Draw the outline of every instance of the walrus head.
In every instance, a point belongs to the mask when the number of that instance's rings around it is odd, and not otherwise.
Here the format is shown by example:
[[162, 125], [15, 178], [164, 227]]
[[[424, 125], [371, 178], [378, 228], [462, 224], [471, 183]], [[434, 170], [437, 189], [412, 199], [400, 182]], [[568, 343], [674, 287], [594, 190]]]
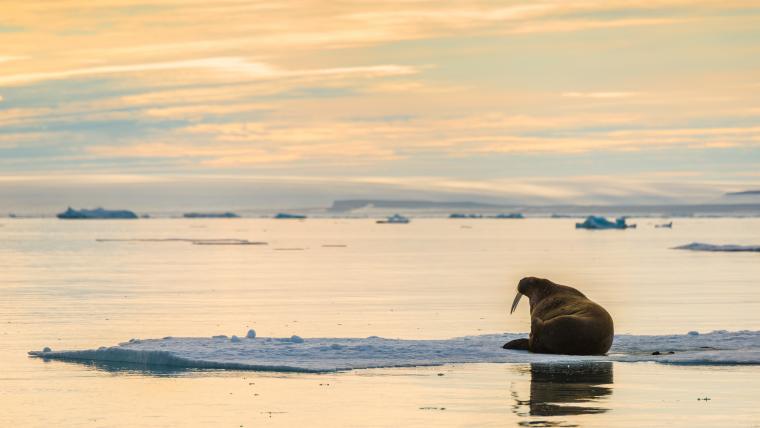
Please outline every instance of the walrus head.
[[550, 290], [555, 285], [551, 280], [535, 277], [525, 277], [520, 280], [517, 287], [517, 293], [511, 307], [510, 314], [514, 312], [520, 300], [523, 295], [527, 296], [533, 302]]

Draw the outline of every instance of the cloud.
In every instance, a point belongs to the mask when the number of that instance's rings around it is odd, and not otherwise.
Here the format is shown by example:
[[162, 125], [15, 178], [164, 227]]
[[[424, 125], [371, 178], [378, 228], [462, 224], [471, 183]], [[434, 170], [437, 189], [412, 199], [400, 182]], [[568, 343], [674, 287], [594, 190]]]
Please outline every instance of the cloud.
[[[96, 188], [101, 187], [120, 198], [117, 203], [124, 203], [125, 192], [112, 189], [130, 189], [126, 193], [138, 193], [140, 198], [129, 205], [153, 209], [157, 206], [176, 204], [188, 190], [200, 185], [207, 189], [212, 189], [216, 205], [229, 204], [243, 208], [261, 208], [254, 202], [250, 202], [250, 187], [265, 189], [269, 192], [279, 194], [291, 192], [306, 194], [316, 193], [320, 195], [318, 205], [328, 205], [332, 199], [354, 194], [369, 197], [434, 199], [438, 200], [467, 199], [533, 204], [607, 204], [713, 202], [727, 191], [758, 187], [757, 177], [738, 179], [712, 180], [695, 171], [656, 171], [648, 174], [572, 175], [551, 178], [541, 177], [523, 177], [476, 179], [455, 178], [443, 176], [407, 175], [393, 177], [366, 175], [341, 176], [336, 174], [319, 176], [295, 175], [228, 175], [216, 174], [194, 175], [162, 175], [95, 173], [50, 173], [43, 175], [0, 175], [0, 192], [8, 188], [67, 189], [67, 198], [87, 196]], [[192, 192], [193, 204], [205, 196]], [[669, 175], [684, 175], [680, 180], [673, 181]], [[217, 193], [225, 196], [216, 200]]]
[[530, 22], [519, 25], [506, 31], [507, 33], [520, 34], [543, 33], [555, 33], [576, 32], [597, 29], [610, 29], [630, 27], [657, 26], [680, 24], [688, 23], [693, 20], [682, 18], [633, 18], [629, 19], [618, 19], [600, 20], [578, 19], [548, 20], [537, 22]]
[[242, 103], [238, 104], [230, 103], [223, 103], [219, 104], [190, 104], [166, 106], [159, 106], [146, 108], [143, 112], [146, 116], [171, 119], [175, 118], [201, 118], [211, 116], [222, 116], [237, 113], [267, 110], [273, 108], [272, 104], [250, 103]]
[[260, 121], [219, 123], [204, 123], [178, 128], [152, 142], [141, 141], [133, 144], [100, 145], [87, 148], [87, 154], [105, 158], [173, 158], [192, 162], [202, 167], [233, 168], [249, 165], [285, 165], [305, 162], [322, 166], [333, 163], [375, 163], [420, 158], [473, 158], [493, 154], [574, 154], [669, 149], [667, 148], [722, 149], [735, 147], [760, 148], [760, 127], [717, 127], [652, 129], [648, 128], [618, 129], [637, 125], [636, 117], [615, 115], [508, 116], [493, 114], [434, 119], [409, 117], [402, 121], [369, 121], [345, 120], [301, 122], [297, 124], [272, 118]]
[[15, 61], [19, 60], [24, 59], [24, 57], [16, 56], [4, 56], [0, 55], [0, 63], [7, 62]]
[[[265, 168], [287, 174], [300, 167], [328, 175], [338, 165], [360, 165], [360, 174], [373, 167], [390, 176], [410, 177], [418, 166], [451, 165], [451, 177], [436, 177], [437, 188], [478, 188], [477, 182], [454, 180], [460, 170], [487, 180], [484, 164], [530, 156], [537, 160], [630, 154], [631, 169], [646, 170], [651, 166], [639, 156], [677, 148], [682, 153], [701, 153], [721, 172], [723, 156], [742, 157], [744, 169], [760, 145], [756, 69], [753, 57], [757, 32], [751, 2], [659, 0], [641, 5], [626, 0], [538, 1], [532, 2], [448, 1], [339, 2], [331, 6], [300, 0], [256, 3], [242, 1], [160, 0], [149, 6], [125, 7], [122, 0], [21, 3], [3, 17], [23, 31], [0, 34], [1, 134], [3, 168], [34, 172], [52, 168], [157, 171], [203, 175], [211, 171], [247, 171]], [[557, 169], [575, 168], [570, 161]]]
[[238, 57], [214, 57], [180, 61], [101, 66], [80, 68], [47, 72], [35, 72], [0, 76], [0, 85], [9, 85], [60, 79], [74, 78], [86, 76], [127, 73], [136, 73], [152, 71], [166, 71], [187, 69], [206, 70], [233, 74], [240, 78], [251, 79], [268, 79], [318, 76], [359, 75], [374, 77], [396, 75], [407, 75], [417, 73], [416, 67], [389, 64], [366, 66], [295, 70], [286, 70], [278, 69], [272, 65], [259, 62], [254, 62]]
[[598, 98], [602, 99], [617, 98], [627, 98], [639, 95], [639, 93], [635, 92], [624, 92], [620, 91], [618, 92], [566, 92], [562, 93], [562, 97], [577, 98]]

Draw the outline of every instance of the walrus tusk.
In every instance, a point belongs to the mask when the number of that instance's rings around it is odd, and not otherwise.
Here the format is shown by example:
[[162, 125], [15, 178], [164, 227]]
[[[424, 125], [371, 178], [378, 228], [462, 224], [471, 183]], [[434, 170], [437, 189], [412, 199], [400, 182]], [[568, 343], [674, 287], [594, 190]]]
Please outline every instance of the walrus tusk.
[[516, 308], [522, 296], [522, 293], [518, 292], [513, 302], [510, 312], [510, 314], [512, 314]]

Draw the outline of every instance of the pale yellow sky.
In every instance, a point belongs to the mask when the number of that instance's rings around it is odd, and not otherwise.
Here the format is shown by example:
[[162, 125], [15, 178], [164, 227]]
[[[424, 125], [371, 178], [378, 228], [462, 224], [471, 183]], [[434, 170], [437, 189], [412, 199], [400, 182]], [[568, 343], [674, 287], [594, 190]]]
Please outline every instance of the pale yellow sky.
[[417, 1], [365, 2], [283, 1], [55, 1], [0, 1], [0, 171], [3, 177], [58, 175], [161, 177], [287, 177], [313, 181], [346, 180], [360, 185], [380, 180], [404, 188], [526, 196], [538, 194], [559, 200], [584, 196], [585, 177], [604, 177], [605, 194], [646, 192], [647, 183], [657, 183], [664, 199], [682, 197], [683, 186], [720, 193], [760, 185], [756, 173], [760, 165], [760, 6], [750, 1], [625, 1], [439, 2]]

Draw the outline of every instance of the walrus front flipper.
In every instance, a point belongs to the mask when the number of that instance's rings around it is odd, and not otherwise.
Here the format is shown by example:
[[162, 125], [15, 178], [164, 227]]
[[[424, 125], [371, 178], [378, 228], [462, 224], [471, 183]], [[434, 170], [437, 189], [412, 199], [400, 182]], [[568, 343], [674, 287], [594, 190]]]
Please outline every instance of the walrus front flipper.
[[523, 350], [529, 350], [529, 339], [525, 338], [520, 339], [516, 339], [506, 343], [503, 346], [504, 349]]

